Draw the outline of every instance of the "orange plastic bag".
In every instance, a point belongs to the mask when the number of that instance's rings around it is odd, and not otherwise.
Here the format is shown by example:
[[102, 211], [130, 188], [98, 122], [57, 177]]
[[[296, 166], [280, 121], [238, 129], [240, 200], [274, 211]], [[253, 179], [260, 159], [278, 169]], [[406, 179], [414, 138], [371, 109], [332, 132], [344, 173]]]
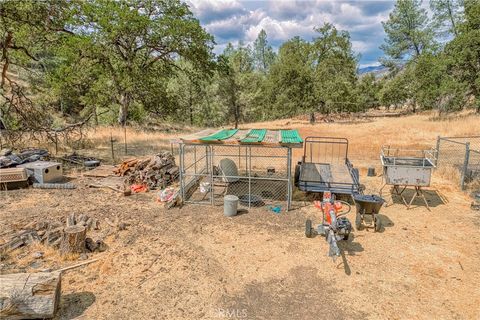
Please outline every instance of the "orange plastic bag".
[[145, 192], [149, 190], [148, 189], [147, 186], [143, 185], [135, 184], [133, 186], [132, 184], [130, 188], [133, 193]]

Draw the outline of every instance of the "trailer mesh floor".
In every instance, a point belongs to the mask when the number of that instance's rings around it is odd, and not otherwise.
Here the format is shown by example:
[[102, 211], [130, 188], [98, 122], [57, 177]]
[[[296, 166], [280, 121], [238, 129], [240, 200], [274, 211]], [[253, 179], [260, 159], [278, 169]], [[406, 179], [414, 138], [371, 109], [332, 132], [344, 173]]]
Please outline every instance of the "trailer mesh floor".
[[353, 182], [347, 167], [345, 164], [334, 164], [312, 163], [303, 163], [302, 173], [300, 179], [301, 181], [312, 182], [340, 183], [349, 184]]

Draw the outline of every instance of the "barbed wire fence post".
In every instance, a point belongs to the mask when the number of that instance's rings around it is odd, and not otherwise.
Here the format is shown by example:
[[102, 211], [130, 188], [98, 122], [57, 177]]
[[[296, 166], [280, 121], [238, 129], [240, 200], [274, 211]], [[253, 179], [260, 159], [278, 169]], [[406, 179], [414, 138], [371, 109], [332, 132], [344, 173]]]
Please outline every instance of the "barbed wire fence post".
[[437, 136], [436, 149], [435, 166], [439, 166], [438, 165], [440, 154], [440, 141], [441, 137], [439, 136]]
[[470, 147], [470, 142], [466, 142], [465, 145], [465, 155], [462, 173], [461, 178], [461, 190], [465, 190], [465, 182], [467, 174], [468, 165], [469, 161]]

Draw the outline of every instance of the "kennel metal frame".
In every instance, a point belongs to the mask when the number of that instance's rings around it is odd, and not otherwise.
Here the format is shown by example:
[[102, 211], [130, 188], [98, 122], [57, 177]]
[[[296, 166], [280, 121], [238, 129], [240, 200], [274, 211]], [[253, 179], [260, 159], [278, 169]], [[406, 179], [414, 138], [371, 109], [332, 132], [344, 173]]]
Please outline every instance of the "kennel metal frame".
[[[417, 196], [422, 198], [428, 210], [430, 210], [428, 203], [422, 190], [422, 187], [429, 187], [431, 182], [431, 175], [433, 170], [436, 166], [436, 161], [438, 152], [435, 148], [424, 150], [412, 150], [396, 148], [389, 146], [382, 146], [380, 157], [383, 169], [383, 184], [379, 192], [382, 196], [382, 191], [386, 185], [393, 185], [393, 193], [400, 196], [408, 210]], [[414, 186], [415, 192], [408, 203], [403, 194], [408, 186]]]
[[[283, 143], [279, 140], [267, 143], [240, 143], [238, 139], [232, 139], [224, 141], [200, 141], [196, 139], [190, 139], [194, 142], [185, 139], [177, 141], [179, 145], [180, 181], [180, 193], [185, 203], [204, 204], [210, 205], [223, 204], [223, 195], [227, 195], [226, 191], [235, 190], [239, 192], [244, 191], [243, 195], [247, 197], [247, 202], [242, 204], [249, 208], [256, 205], [254, 202], [255, 191], [259, 191], [260, 187], [267, 185], [272, 188], [277, 188], [274, 193], [281, 195], [281, 200], [277, 199], [270, 201], [277, 202], [284, 202], [286, 210], [291, 210], [293, 186], [292, 162], [293, 148], [302, 148], [302, 143]], [[237, 164], [238, 175], [226, 175], [218, 170], [219, 161], [226, 158], [233, 161]], [[201, 181], [209, 183], [208, 190], [203, 198], [194, 199], [193, 194], [199, 195], [198, 190]], [[278, 171], [269, 172], [269, 167], [273, 163]], [[270, 200], [264, 197], [262, 203], [266, 202]], [[235, 180], [235, 182], [228, 182], [228, 180]]]

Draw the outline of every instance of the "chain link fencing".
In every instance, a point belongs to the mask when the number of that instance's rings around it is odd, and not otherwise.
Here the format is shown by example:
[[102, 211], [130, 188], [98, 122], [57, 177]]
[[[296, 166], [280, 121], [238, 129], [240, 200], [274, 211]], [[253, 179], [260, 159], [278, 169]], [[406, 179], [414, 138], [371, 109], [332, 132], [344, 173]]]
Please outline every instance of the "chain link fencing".
[[265, 206], [280, 206], [282, 211], [290, 208], [292, 190], [291, 149], [282, 147], [219, 145], [207, 145], [181, 144], [180, 149], [180, 167], [182, 168], [181, 185], [183, 200], [188, 203], [223, 205], [225, 194], [239, 196], [239, 204], [247, 208]]
[[473, 191], [480, 190], [480, 136], [469, 136], [467, 137], [437, 137], [437, 144], [438, 155], [437, 162], [437, 168], [446, 176], [458, 182], [462, 190], [471, 190]]

